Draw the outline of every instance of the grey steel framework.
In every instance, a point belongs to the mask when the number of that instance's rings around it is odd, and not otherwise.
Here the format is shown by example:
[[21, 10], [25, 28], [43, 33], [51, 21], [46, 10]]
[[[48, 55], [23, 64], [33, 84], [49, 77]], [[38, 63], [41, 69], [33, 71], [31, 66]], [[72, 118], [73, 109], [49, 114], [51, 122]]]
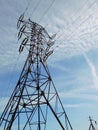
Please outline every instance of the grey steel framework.
[[[0, 118], [0, 130], [51, 130], [49, 129], [58, 130], [73, 130], [73, 129], [69, 120], [62, 104], [59, 96], [56, 89], [51, 77], [46, 61], [49, 56], [54, 52], [50, 49], [52, 45], [53, 47], [55, 34], [51, 36], [49, 36], [46, 30], [40, 25], [36, 23], [31, 21], [30, 19], [26, 20], [24, 20], [24, 14], [20, 16], [17, 25], [18, 30], [19, 28], [18, 38], [21, 42], [22, 40], [19, 50], [20, 54], [23, 51], [24, 47], [28, 49], [28, 55], [22, 71], [17, 84]], [[52, 122], [51, 117], [51, 115], [54, 121], [55, 122]]]
[[95, 122], [89, 115], [90, 127], [89, 125], [89, 130], [96, 130], [95, 125], [94, 127], [94, 123], [97, 124], [96, 120]]

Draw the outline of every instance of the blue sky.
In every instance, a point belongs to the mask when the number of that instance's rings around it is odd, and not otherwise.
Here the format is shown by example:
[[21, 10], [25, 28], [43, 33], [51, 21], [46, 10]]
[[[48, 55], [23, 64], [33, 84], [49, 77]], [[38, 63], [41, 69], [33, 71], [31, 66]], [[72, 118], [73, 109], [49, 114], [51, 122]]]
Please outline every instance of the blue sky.
[[84, 130], [88, 129], [89, 123], [88, 118], [90, 114], [98, 123], [98, 55], [98, 1], [96, 0], [0, 0], [0, 113], [2, 112], [14, 88], [17, 81], [23, 65], [26, 57], [26, 54], [19, 55], [18, 51], [19, 45], [17, 41], [17, 30], [16, 25], [18, 17], [25, 11], [26, 7], [28, 8], [25, 14], [26, 18], [29, 18], [45, 27], [49, 34], [57, 33], [55, 45], [53, 46], [54, 52], [48, 60], [48, 63], [51, 75], [52, 75], [54, 83], [57, 89], [69, 118], [74, 129], [75, 130]]

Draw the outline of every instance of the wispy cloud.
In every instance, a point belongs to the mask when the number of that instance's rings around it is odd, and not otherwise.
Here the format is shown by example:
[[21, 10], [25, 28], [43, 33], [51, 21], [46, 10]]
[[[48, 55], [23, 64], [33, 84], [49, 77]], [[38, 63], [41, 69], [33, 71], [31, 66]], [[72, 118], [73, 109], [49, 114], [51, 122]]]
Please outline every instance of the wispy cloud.
[[[88, 98], [89, 101], [93, 100], [94, 101], [98, 101], [98, 96], [95, 94], [88, 94], [84, 92], [85, 94], [72, 91], [73, 92], [67, 92], [69, 91], [65, 92], [60, 92], [59, 94], [62, 99], [67, 99], [65, 98], [69, 99], [67, 98], [73, 99], [77, 99], [75, 98], [79, 99], [83, 99], [87, 100]], [[92, 103], [91, 102], [91, 104], [92, 104]]]
[[82, 108], [86, 107], [87, 108], [91, 108], [93, 106], [91, 104], [87, 103], [78, 103], [76, 104], [65, 104], [64, 107], [67, 108]]
[[98, 91], [98, 78], [96, 70], [94, 65], [91, 61], [86, 54], [87, 53], [83, 53], [83, 54], [85, 58], [85, 60], [86, 60], [91, 72], [93, 80], [94, 86]]
[[[81, 7], [76, 12], [75, 6], [73, 3], [73, 6], [70, 2], [66, 1], [64, 4], [64, 0], [63, 2], [56, 1], [53, 6], [45, 16], [41, 22], [43, 26], [48, 25], [46, 28], [46, 29], [49, 33], [55, 33], [59, 31], [61, 32], [57, 34], [57, 38], [56, 43], [54, 47], [54, 54], [51, 59], [53, 61], [58, 60], [58, 61], [62, 59], [71, 57], [72, 56], [81, 54], [80, 41], [76, 40], [79, 38], [82, 41], [85, 51], [89, 51], [89, 50], [94, 48], [98, 48], [98, 40], [97, 36], [98, 30], [97, 25], [98, 27], [98, 16], [97, 11], [98, 13], [97, 4], [98, 3], [92, 2], [94, 1], [86, 3], [86, 6], [82, 6], [84, 7], [82, 9], [81, 4], [79, 5], [80, 1], [77, 5]], [[0, 58], [2, 62], [1, 66], [3, 66], [5, 64], [9, 64], [13, 62], [11, 54], [12, 56], [14, 52], [15, 51], [11, 49], [14, 48], [16, 48], [16, 46], [15, 44], [9, 44], [15, 42], [15, 39], [17, 43], [17, 38], [15, 37], [16, 33], [16, 24], [18, 17], [19, 11], [22, 12], [22, 8], [23, 10], [25, 9], [25, 6], [22, 6], [29, 3], [22, 4], [22, 0], [20, 2], [20, 7], [19, 5], [19, 2], [15, 1], [13, 2], [9, 0], [10, 2], [13, 6], [9, 6], [11, 5], [7, 3], [7, 5], [3, 2], [2, 1], [0, 5], [3, 7], [4, 5], [4, 8], [0, 8], [1, 11], [0, 12], [4, 12], [8, 14], [12, 11], [13, 11], [13, 19], [11, 18], [12, 16], [10, 15], [6, 16], [2, 14], [2, 20], [0, 24], [1, 31], [0, 36], [2, 36], [0, 40], [2, 44], [0, 46], [2, 49], [0, 53]], [[40, 5], [39, 3], [40, 11], [40, 13], [37, 7], [36, 10], [35, 12], [34, 10], [34, 14], [39, 13], [38, 17], [40, 18], [40, 17], [44, 12], [42, 9], [43, 1]], [[13, 10], [14, 9], [12, 8], [16, 6], [18, 7]], [[46, 2], [45, 4], [47, 5], [50, 3]], [[32, 12], [31, 6], [28, 11], [30, 11], [31, 8], [31, 10]], [[5, 59], [9, 58], [10, 57], [9, 61]], [[21, 9], [18, 10], [19, 6], [20, 8], [21, 6]], [[66, 4], [66, 7], [68, 8], [65, 8], [65, 4]], [[8, 23], [5, 22], [8, 20]], [[35, 17], [34, 17], [35, 19], [37, 18]], [[19, 46], [17, 46], [18, 49]], [[17, 51], [19, 49], [15, 50]], [[17, 52], [16, 55], [18, 55]], [[73, 8], [74, 6], [74, 9], [71, 8]], [[4, 9], [7, 8], [6, 10]], [[2, 55], [3, 52], [3, 57]], [[59, 12], [58, 10], [59, 8]]]
[[[56, 21], [56, 23], [60, 26], [61, 26], [62, 29], [59, 35], [59, 32], [58, 34], [59, 40], [58, 38], [55, 47], [54, 45], [55, 51], [54, 56], [55, 58], [52, 60], [57, 60], [71, 57], [73, 56], [82, 54], [81, 49], [80, 43], [83, 47], [85, 52], [87, 52], [93, 49], [98, 48], [98, 41], [97, 36], [98, 30], [97, 25], [98, 27], [98, 22], [97, 10], [98, 12], [97, 6], [97, 2], [96, 4], [93, 0], [91, 3], [86, 4], [85, 8], [82, 9], [78, 11], [78, 13], [74, 15], [70, 21], [68, 20], [70, 19], [65, 19], [64, 14], [63, 15], [62, 13], [63, 17], [61, 20], [59, 15], [58, 18], [52, 21]], [[65, 20], [65, 24], [64, 22]], [[78, 40], [79, 39], [81, 40]]]

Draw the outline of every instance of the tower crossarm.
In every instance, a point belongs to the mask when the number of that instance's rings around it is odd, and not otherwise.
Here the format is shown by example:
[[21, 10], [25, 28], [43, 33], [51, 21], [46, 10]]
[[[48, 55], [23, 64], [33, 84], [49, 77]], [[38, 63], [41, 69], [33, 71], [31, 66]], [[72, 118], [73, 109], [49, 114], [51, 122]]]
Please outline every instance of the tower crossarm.
[[[40, 25], [36, 23], [31, 21], [30, 19], [26, 20], [23, 19], [23, 16], [22, 19], [19, 19], [20, 26], [18, 27], [19, 31], [18, 35], [18, 39], [22, 41], [21, 42], [19, 49], [20, 54], [23, 50], [25, 46], [29, 51], [29, 54], [31, 59], [30, 60], [34, 62], [36, 61], [37, 57], [39, 57], [45, 62], [49, 56], [53, 53], [53, 48], [52, 50], [50, 49], [54, 44], [55, 43], [54, 39], [56, 35], [57, 34], [55, 34], [50, 37], [46, 30], [45, 29], [45, 28]], [[33, 56], [33, 60], [32, 58]]]

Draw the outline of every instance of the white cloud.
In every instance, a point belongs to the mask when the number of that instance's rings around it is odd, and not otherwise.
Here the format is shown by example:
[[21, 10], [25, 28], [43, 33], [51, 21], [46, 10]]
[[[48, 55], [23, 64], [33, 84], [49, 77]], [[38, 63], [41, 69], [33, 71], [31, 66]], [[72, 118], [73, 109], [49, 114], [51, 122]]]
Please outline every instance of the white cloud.
[[96, 89], [97, 91], [98, 89], [98, 78], [97, 73], [95, 67], [91, 61], [84, 52], [84, 56], [91, 71], [92, 76], [93, 80], [94, 86]]
[[[59, 35], [60, 35], [59, 39], [56, 41], [56, 45], [53, 47], [55, 48], [54, 59], [52, 60], [57, 60], [67, 58], [71, 56], [78, 55], [82, 54], [81, 49], [80, 43], [81, 45], [82, 43], [85, 52], [86, 52], [92, 49], [97, 48], [98, 48], [98, 38], [96, 37], [98, 32], [97, 25], [98, 27], [98, 18], [97, 11], [98, 13], [97, 5], [96, 3], [92, 1], [93, 4], [92, 4], [91, 8], [87, 8], [90, 6], [90, 2], [88, 5], [85, 9], [86, 10], [81, 9], [79, 13], [74, 16], [74, 23], [72, 19], [70, 19], [70, 24], [68, 20], [67, 22], [69, 23], [67, 25], [66, 22], [67, 19], [64, 19], [66, 16], [65, 17], [63, 13], [63, 19], [59, 18], [61, 17], [59, 15], [58, 18], [54, 20], [61, 28], [62, 29]], [[65, 20], [65, 24], [64, 25], [64, 20]], [[77, 18], [78, 16], [78, 20]]]
[[[94, 1], [86, 3], [86, 6], [82, 8], [81, 4], [79, 5], [82, 1], [78, 3], [78, 6], [80, 6], [80, 9], [78, 9], [78, 12], [76, 11], [73, 3], [73, 7], [71, 4], [70, 6], [70, 2], [65, 3], [67, 7], [68, 8], [65, 8], [64, 3], [64, 1], [60, 2], [56, 1], [53, 6], [48, 12], [45, 16], [42, 21], [42, 25], [44, 26], [47, 24], [46, 30], [50, 33], [52, 32], [53, 33], [60, 31], [57, 35], [57, 37], [59, 37], [56, 42], [54, 48], [54, 54], [51, 58], [52, 61], [58, 60], [58, 61], [62, 59], [71, 57], [72, 56], [81, 54], [80, 40], [81, 40], [85, 51], [86, 52], [94, 48], [98, 48], [98, 40], [97, 36], [98, 30], [97, 28], [98, 24], [98, 14], [97, 3], [94, 2]], [[16, 8], [12, 15], [13, 15], [13, 17], [12, 21], [10, 16], [5, 17], [4, 13], [3, 15], [2, 13], [2, 19], [3, 19], [0, 24], [0, 28], [2, 28], [3, 25], [3, 29], [1, 33], [3, 37], [3, 39], [1, 36], [1, 41], [3, 45], [0, 45], [0, 46], [2, 49], [0, 53], [0, 58], [2, 63], [1, 66], [2, 66], [5, 64], [10, 64], [10, 62], [9, 61], [13, 62], [11, 54], [12, 56], [14, 52], [15, 51], [11, 49], [16, 47], [15, 46], [9, 43], [11, 42], [11, 43], [16, 40], [17, 43], [17, 39], [15, 36], [15, 32], [16, 28], [15, 24], [16, 24], [19, 12]], [[5, 11], [6, 14], [8, 10], [10, 8], [12, 8], [8, 13], [13, 10], [12, 6], [8, 5], [10, 4], [6, 5], [5, 6], [5, 1], [1, 3], [2, 7], [4, 4], [4, 9], [2, 8], [1, 7], [1, 12], [4, 11]], [[36, 16], [37, 11], [39, 13], [38, 17], [40, 17], [44, 12], [41, 7], [43, 4], [42, 2], [39, 6], [41, 10], [40, 9], [40, 13], [37, 7], [36, 10], [33, 15]], [[23, 9], [24, 11], [25, 6], [23, 6], [21, 0], [20, 4], [21, 10]], [[16, 7], [20, 6], [19, 5], [19, 2], [14, 1], [16, 2]], [[13, 5], [14, 7], [15, 3], [13, 3], [9, 0], [12, 5]], [[10, 19], [8, 23], [6, 22], [8, 18], [9, 19]], [[46, 4], [48, 8], [48, 4], [52, 2], [46, 3]], [[7, 10], [4, 10], [6, 7], [8, 7], [8, 9]], [[2, 57], [2, 52], [4, 52], [3, 55]], [[25, 2], [25, 5], [29, 3], [27, 3]], [[7, 60], [5, 59], [9, 58], [9, 60]], [[30, 11], [31, 7], [30, 8], [28, 11]], [[4, 41], [5, 44], [3, 44]], [[34, 7], [36, 4], [35, 2], [35, 4]], [[74, 6], [74, 9], [71, 8], [73, 8]], [[58, 36], [61, 35], [60, 37]], [[59, 8], [59, 12], [58, 10]], [[15, 16], [14, 14], [15, 12]]]
[[88, 103], [78, 103], [74, 104], [65, 104], [64, 107], [67, 108], [81, 108], [84, 107], [82, 108], [87, 107], [85, 108], [89, 107], [88, 108], [92, 107], [92, 105]]
[[[76, 89], [72, 91], [66, 91], [68, 92], [64, 91], [59, 93], [61, 99], [63, 100], [64, 99], [68, 99], [66, 100], [71, 99], [76, 100], [77, 98], [77, 100], [81, 99], [85, 101], [86, 100], [90, 101], [90, 104], [93, 104], [91, 103], [98, 101], [98, 96], [95, 94], [87, 94], [86, 92], [87, 88], [86, 90], [84, 89], [85, 90], [78, 89], [80, 90]], [[87, 87], [89, 91], [90, 91], [90, 88]], [[92, 88], [91, 90], [93, 90]], [[93, 102], [91, 102], [92, 100]]]

